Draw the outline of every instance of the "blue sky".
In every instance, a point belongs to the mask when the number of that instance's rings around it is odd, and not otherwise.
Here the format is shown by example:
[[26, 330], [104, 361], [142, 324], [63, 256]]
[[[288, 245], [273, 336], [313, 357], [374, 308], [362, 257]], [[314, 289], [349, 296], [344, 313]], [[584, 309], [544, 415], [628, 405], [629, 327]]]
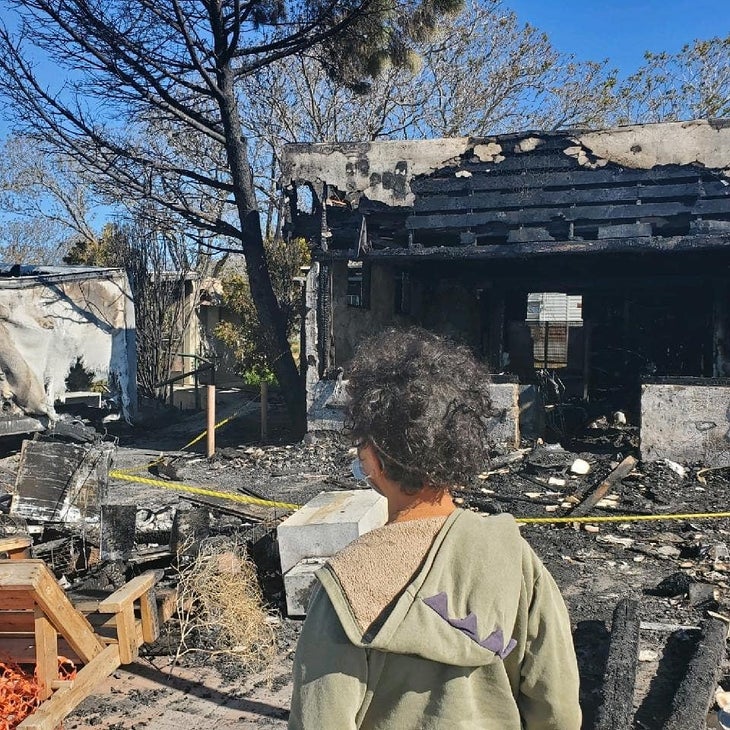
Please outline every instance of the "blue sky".
[[623, 73], [630, 73], [641, 64], [645, 50], [676, 52], [685, 44], [694, 40], [727, 35], [730, 31], [730, 0], [505, 0], [505, 5], [515, 11], [522, 22], [528, 22], [547, 33], [558, 50], [575, 54], [580, 60], [610, 60], [610, 66], [619, 68]]

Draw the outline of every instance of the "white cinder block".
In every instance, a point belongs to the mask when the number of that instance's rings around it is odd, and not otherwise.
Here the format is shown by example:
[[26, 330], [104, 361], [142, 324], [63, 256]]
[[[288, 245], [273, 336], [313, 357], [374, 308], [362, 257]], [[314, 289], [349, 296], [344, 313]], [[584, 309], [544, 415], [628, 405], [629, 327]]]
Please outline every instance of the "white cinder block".
[[283, 576], [286, 599], [287, 615], [291, 617], [298, 617], [306, 615], [315, 588], [318, 582], [315, 576], [316, 571], [323, 566], [328, 558], [313, 558], [301, 560]]
[[655, 461], [663, 459], [687, 463], [699, 463], [709, 467], [730, 466], [730, 386], [724, 384], [725, 379], [706, 379], [708, 384], [696, 384], [698, 379], [678, 379], [673, 383], [646, 383], [641, 385], [641, 458], [645, 461]]
[[387, 500], [370, 489], [329, 492], [322, 492], [279, 525], [277, 531], [282, 573], [286, 574], [292, 567], [305, 558], [330, 557], [361, 535], [385, 524], [387, 517]]

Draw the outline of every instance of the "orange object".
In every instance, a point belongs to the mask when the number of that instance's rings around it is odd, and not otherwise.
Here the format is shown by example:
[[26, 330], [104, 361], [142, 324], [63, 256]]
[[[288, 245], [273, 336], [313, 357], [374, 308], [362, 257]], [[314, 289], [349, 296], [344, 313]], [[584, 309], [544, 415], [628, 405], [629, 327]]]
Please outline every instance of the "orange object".
[[[41, 703], [40, 696], [40, 687], [34, 675], [24, 672], [19, 665], [11, 661], [0, 661], [0, 730], [13, 730], [26, 718], [33, 713]], [[74, 663], [65, 657], [58, 657], [59, 665], [58, 679], [65, 681], [71, 681], [75, 678], [77, 671]]]

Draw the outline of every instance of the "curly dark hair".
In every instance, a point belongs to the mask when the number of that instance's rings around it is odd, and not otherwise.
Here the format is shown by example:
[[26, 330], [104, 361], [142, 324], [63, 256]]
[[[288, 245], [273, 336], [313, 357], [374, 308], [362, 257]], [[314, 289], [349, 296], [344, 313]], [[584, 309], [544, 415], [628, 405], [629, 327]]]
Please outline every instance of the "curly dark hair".
[[370, 443], [380, 456], [387, 476], [397, 482], [406, 493], [413, 494], [426, 487], [439, 488], [465, 484], [476, 476], [488, 461], [492, 409], [489, 372], [466, 347], [422, 329], [412, 328], [404, 330], [391, 329], [373, 337], [361, 344], [349, 368], [347, 389], [350, 397], [347, 413], [346, 429], [354, 443]]

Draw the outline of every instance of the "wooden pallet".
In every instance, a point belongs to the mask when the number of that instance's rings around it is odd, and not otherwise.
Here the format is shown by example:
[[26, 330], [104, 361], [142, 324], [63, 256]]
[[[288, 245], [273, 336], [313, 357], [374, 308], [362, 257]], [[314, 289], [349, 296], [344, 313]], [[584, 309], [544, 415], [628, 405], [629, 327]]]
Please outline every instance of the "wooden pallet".
[[[43, 560], [0, 560], [0, 651], [17, 664], [34, 663], [43, 702], [33, 714], [18, 725], [18, 730], [54, 730], [68, 713], [94, 691], [95, 686], [121, 665], [133, 662], [137, 657], [142, 643], [155, 641], [159, 633], [159, 621], [154, 589], [157, 577], [151, 571], [135, 578], [84, 613], [74, 606]], [[60, 654], [82, 663], [83, 667], [72, 681], [58, 681], [58, 658]]]

